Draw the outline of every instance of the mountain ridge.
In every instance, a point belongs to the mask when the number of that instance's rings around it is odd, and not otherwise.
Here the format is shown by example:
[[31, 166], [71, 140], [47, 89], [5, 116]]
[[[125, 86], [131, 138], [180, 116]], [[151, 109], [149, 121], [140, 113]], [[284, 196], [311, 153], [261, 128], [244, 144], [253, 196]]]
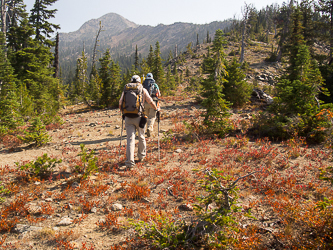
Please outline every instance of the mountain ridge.
[[179, 52], [184, 51], [190, 42], [194, 46], [198, 38], [201, 44], [206, 38], [208, 32], [212, 37], [216, 30], [228, 28], [232, 24], [232, 20], [220, 21], [215, 21], [208, 24], [199, 24], [176, 22], [170, 25], [160, 24], [156, 26], [144, 25], [138, 25], [115, 13], [109, 13], [99, 18], [90, 20], [84, 23], [78, 31], [67, 33], [59, 33], [59, 41], [60, 65], [63, 72], [64, 79], [70, 79], [70, 72], [74, 72], [76, 67], [76, 60], [82, 53], [83, 47], [87, 55], [88, 62], [92, 55], [100, 22], [102, 26], [102, 31], [99, 35], [98, 40], [98, 47], [97, 58], [100, 58], [105, 51], [109, 48], [112, 58], [116, 61], [121, 61], [120, 66], [127, 69], [132, 62], [130, 57], [133, 55], [137, 46], [141, 58], [146, 57], [149, 51], [150, 45], [154, 46], [158, 40], [162, 56], [166, 57], [169, 52], [174, 51], [176, 44]]

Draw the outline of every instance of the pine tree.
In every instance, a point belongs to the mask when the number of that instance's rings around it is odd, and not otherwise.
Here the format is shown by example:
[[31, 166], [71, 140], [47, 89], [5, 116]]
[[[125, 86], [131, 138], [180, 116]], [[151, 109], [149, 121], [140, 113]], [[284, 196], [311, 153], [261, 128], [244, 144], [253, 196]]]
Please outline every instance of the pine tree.
[[110, 78], [111, 76], [111, 105], [115, 107], [119, 106], [118, 105], [118, 102], [119, 100], [123, 89], [121, 73], [121, 69], [118, 63], [119, 62], [115, 63], [113, 60], [111, 63]]
[[57, 1], [58, 0], [35, 0], [35, 3], [32, 10], [31, 9], [31, 14], [29, 20], [29, 21], [34, 28], [35, 30], [35, 40], [40, 42], [49, 46], [54, 46], [54, 42], [53, 42], [49, 39], [51, 35], [55, 30], [60, 29], [60, 27], [61, 26], [50, 23], [48, 20], [55, 17], [56, 9], [51, 10], [47, 8]]
[[7, 32], [11, 27], [18, 26], [18, 21], [22, 18], [26, 18], [27, 14], [25, 10], [25, 6], [23, 0], [1, 0], [0, 3], [0, 16], [1, 30], [5, 37], [7, 37]]
[[[152, 71], [154, 67], [154, 54], [153, 47], [154, 46], [150, 45], [149, 53], [147, 59], [147, 65], [149, 69], [149, 71]], [[148, 71], [147, 73], [149, 73]]]
[[32, 36], [35, 34], [33, 29], [29, 23], [27, 18], [25, 18], [21, 20], [20, 25], [12, 25], [9, 30], [7, 34], [7, 39], [8, 43], [7, 45], [14, 53], [24, 49], [31, 45], [32, 41]]
[[154, 62], [153, 66], [152, 71], [154, 78], [158, 84], [161, 90], [166, 89], [166, 86], [164, 86], [164, 80], [165, 82], [164, 75], [165, 75], [162, 63], [162, 61], [159, 42], [157, 41], [155, 45], [154, 58]]
[[170, 61], [173, 59], [173, 54], [171, 50], [170, 49], [167, 61], [169, 62]]
[[136, 46], [135, 54], [134, 61], [134, 65], [136, 70], [138, 70], [139, 66], [139, 62], [138, 49], [137, 44]]
[[[281, 77], [276, 87], [277, 94], [269, 110], [276, 115], [273, 119], [284, 125], [284, 127], [295, 130], [290, 136], [294, 136], [295, 132], [300, 136], [307, 136], [317, 130], [318, 123], [316, 114], [320, 111], [320, 103], [317, 97], [320, 92], [324, 92], [326, 91], [323, 87], [323, 80], [322, 78], [316, 62], [311, 58], [309, 50], [303, 38], [303, 28], [301, 24], [301, 14], [298, 7], [292, 17], [292, 33], [290, 41], [292, 42], [290, 50], [289, 61], [289, 66], [287, 70], [287, 74]], [[277, 131], [281, 131], [284, 129], [277, 129]], [[287, 135], [279, 135], [282, 137]]]
[[223, 30], [217, 30], [213, 41], [214, 61], [214, 71], [211, 72], [208, 78], [202, 81], [203, 90], [201, 95], [205, 98], [202, 103], [206, 108], [206, 112], [204, 116], [204, 123], [208, 128], [211, 133], [217, 133], [221, 136], [225, 136], [230, 129], [228, 118], [230, 115], [228, 112], [230, 104], [224, 99], [223, 90], [223, 86], [226, 81], [226, 76], [229, 74], [226, 70], [226, 62], [224, 53], [223, 49], [223, 45], [225, 41], [223, 37]]
[[[16, 82], [17, 80], [14, 75], [14, 71], [9, 62], [7, 58], [4, 50], [4, 46], [0, 45], [0, 126], [11, 129], [15, 128], [20, 125], [21, 121], [19, 110], [19, 104], [17, 99], [16, 90]], [[1, 32], [0, 35], [0, 44], [3, 44], [4, 38]]]
[[328, 34], [327, 40], [329, 41], [330, 47], [330, 54], [329, 59], [330, 61], [333, 57], [333, 1], [329, 0], [318, 0], [317, 9], [317, 10], [321, 12], [324, 17], [325, 22], [322, 22], [322, 25], [326, 26], [323, 28], [327, 31], [324, 33]]
[[88, 88], [87, 64], [87, 58], [83, 49], [81, 56], [77, 60], [77, 65], [75, 77], [71, 87], [72, 87], [70, 97], [73, 101], [77, 102], [79, 101], [86, 100], [86, 91]]
[[226, 75], [226, 82], [224, 83], [224, 87], [223, 92], [225, 96], [225, 99], [231, 103], [233, 107], [241, 107], [245, 105], [249, 100], [251, 96], [252, 90], [251, 86], [244, 80], [246, 76], [242, 69], [241, 64], [237, 62], [236, 58], [233, 59], [233, 60], [229, 62], [226, 66], [226, 70], [228, 73], [228, 75]]
[[111, 58], [110, 51], [111, 50], [107, 49], [102, 58], [99, 59], [100, 65], [101, 65], [98, 71], [99, 75], [99, 76], [102, 80], [103, 86], [102, 84], [102, 89], [101, 104], [104, 106], [109, 106], [111, 102], [111, 83], [110, 70]]
[[96, 65], [93, 65], [90, 77], [89, 86], [89, 90], [91, 100], [93, 100], [99, 107], [102, 95], [102, 88], [103, 84], [102, 80], [99, 76], [98, 72], [95, 66]]
[[315, 15], [313, 5], [313, 1], [309, 0], [302, 0], [299, 7], [302, 15], [303, 36], [306, 43], [311, 52], [312, 54], [313, 52], [313, 47], [316, 37], [318, 37], [316, 34]]
[[141, 74], [144, 76], [151, 71], [150, 70], [150, 69], [145, 59], [142, 59], [141, 63], [140, 64], [141, 70]]
[[57, 78], [59, 77], [59, 33], [57, 33], [56, 37], [55, 48], [54, 65], [53, 63], [54, 69], [54, 77]]
[[[176, 84], [175, 79], [173, 73], [172, 75], [171, 67], [172, 66], [168, 65], [166, 77], [168, 80], [168, 89], [173, 90], [177, 89], [176, 88]], [[166, 95], [166, 93], [163, 94]]]

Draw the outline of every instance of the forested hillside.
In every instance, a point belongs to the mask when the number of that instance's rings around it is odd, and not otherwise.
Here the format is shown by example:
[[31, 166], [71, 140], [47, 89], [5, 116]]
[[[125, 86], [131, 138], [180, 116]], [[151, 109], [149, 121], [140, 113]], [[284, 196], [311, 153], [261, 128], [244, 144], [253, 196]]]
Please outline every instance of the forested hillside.
[[[7, 249], [274, 249], [333, 249], [333, 170], [332, 166], [333, 110], [333, 71], [332, 67], [333, 45], [333, 1], [289, 1], [283, 5], [271, 4], [259, 10], [246, 3], [242, 7], [242, 19], [202, 25], [176, 23], [172, 25], [138, 26], [116, 14], [109, 14], [100, 19], [88, 21], [77, 32], [55, 35], [60, 26], [52, 23], [52, 18], [56, 13], [51, 6], [58, 0], [36, 0], [32, 10], [25, 10], [24, 0], [1, 0], [0, 67], [0, 247]], [[152, 136], [147, 139], [147, 155], [143, 161], [136, 160], [132, 171], [122, 167], [126, 159], [126, 136], [118, 103], [124, 86], [134, 74], [144, 77], [151, 72], [160, 89], [161, 119], [156, 122]], [[61, 66], [60, 62], [75, 59], [75, 66]], [[73, 77], [64, 76], [63, 71], [73, 71]]]
[[[194, 46], [198, 39], [200, 44], [204, 42], [208, 33], [213, 35], [217, 29], [225, 29], [231, 27], [232, 21], [216, 22], [203, 25], [199, 25], [188, 23], [177, 23], [170, 25], [165, 25], [161, 24], [155, 27], [149, 26], [139, 26], [114, 13], [110, 13], [98, 19], [91, 20], [87, 22], [77, 31], [69, 33], [59, 33], [59, 48], [60, 62], [63, 77], [67, 83], [74, 77], [76, 65], [76, 59], [81, 53], [84, 48], [90, 62], [92, 58], [97, 35], [98, 35], [98, 51], [96, 55], [99, 59], [108, 48], [113, 60], [119, 62], [120, 67], [124, 70], [130, 69], [134, 62], [134, 54], [137, 48], [140, 60], [147, 57], [150, 45], [154, 46], [157, 41], [160, 43], [161, 56], [166, 60], [170, 51], [174, 54], [176, 44], [179, 52], [185, 51], [187, 45], [191, 42]], [[91, 62], [87, 66], [91, 71]], [[100, 34], [98, 32], [101, 28]]]

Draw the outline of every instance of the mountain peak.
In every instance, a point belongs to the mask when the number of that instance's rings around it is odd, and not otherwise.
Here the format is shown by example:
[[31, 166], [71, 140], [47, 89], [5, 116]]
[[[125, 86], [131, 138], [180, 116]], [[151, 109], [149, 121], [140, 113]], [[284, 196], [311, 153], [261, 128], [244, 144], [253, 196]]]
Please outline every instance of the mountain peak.
[[135, 24], [135, 23], [130, 21], [118, 14], [114, 13], [108, 13], [99, 18], [95, 19], [92, 19], [86, 22], [76, 31], [68, 33], [62, 33], [61, 39], [68, 40], [69, 38], [69, 40], [77, 38], [84, 38], [87, 36], [91, 36], [91, 34], [96, 34], [99, 29], [100, 22], [103, 30], [108, 30], [108, 34], [114, 35], [125, 30], [129, 28], [136, 28], [140, 25]]

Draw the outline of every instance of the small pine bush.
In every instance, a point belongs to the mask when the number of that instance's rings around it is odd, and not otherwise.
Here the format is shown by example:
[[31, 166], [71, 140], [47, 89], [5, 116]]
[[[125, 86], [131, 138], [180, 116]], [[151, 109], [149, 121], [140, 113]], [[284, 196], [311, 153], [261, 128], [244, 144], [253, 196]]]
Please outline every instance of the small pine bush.
[[29, 130], [24, 132], [25, 136], [18, 136], [18, 138], [22, 140], [26, 143], [33, 143], [34, 146], [39, 147], [43, 146], [45, 144], [50, 141], [51, 141], [51, 137], [48, 134], [46, 130], [46, 128], [44, 124], [39, 117], [34, 117], [31, 124], [28, 128], [28, 129]]

